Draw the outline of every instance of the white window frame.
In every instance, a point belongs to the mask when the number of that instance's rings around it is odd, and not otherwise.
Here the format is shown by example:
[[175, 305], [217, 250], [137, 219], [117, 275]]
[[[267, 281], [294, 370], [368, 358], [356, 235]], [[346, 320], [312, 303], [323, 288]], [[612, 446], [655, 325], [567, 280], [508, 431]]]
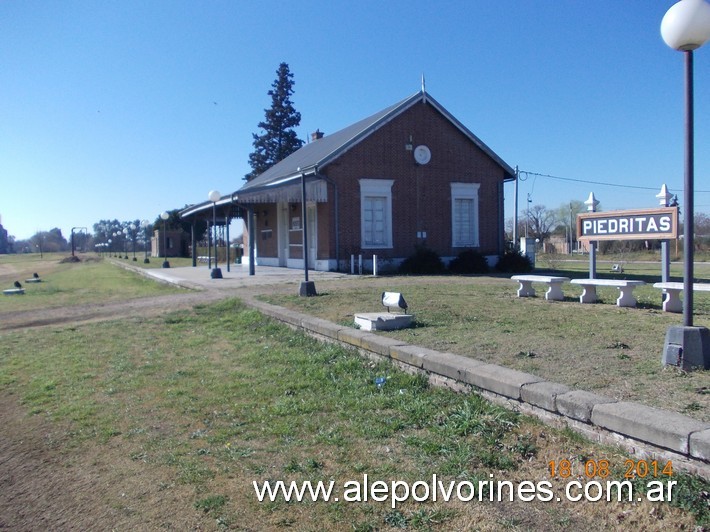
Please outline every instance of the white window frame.
[[[392, 229], [392, 186], [395, 180], [381, 179], [360, 179], [361, 231], [361, 249], [389, 249], [393, 248]], [[365, 204], [367, 198], [384, 198], [385, 211], [384, 216], [384, 242], [381, 244], [366, 243], [365, 236], [367, 234], [365, 218]]]
[[[480, 217], [478, 191], [479, 193], [480, 183], [463, 183], [451, 182], [451, 216], [452, 248], [472, 248], [480, 247], [479, 230], [479, 219]], [[457, 234], [456, 221], [456, 200], [473, 200], [472, 239], [469, 241], [462, 241]]]

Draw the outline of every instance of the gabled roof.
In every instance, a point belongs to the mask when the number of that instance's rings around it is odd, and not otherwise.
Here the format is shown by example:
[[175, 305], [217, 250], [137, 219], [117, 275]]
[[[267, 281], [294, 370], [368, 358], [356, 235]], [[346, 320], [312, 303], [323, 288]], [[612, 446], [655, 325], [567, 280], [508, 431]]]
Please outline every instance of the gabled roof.
[[403, 100], [341, 130], [305, 145], [254, 179], [246, 183], [236, 194], [240, 195], [289, 184], [300, 177], [302, 173], [309, 174], [314, 173], [316, 168], [321, 169], [357, 144], [372, 133], [417, 103], [422, 102], [429, 104], [446, 118], [477, 146], [494, 160], [505, 172], [507, 181], [515, 176], [514, 170], [477, 137], [426, 92], [422, 90]]

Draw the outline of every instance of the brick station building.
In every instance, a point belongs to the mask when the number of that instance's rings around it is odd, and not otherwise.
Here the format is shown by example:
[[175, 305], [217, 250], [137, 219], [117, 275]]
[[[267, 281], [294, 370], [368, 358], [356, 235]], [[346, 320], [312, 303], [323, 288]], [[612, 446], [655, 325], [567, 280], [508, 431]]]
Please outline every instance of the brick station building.
[[251, 219], [257, 265], [303, 268], [303, 234], [302, 194], [305, 185], [306, 221], [309, 269], [348, 271], [352, 255], [362, 255], [367, 262], [376, 254], [379, 260], [394, 266], [415, 252], [417, 246], [426, 246], [447, 261], [467, 249], [477, 250], [494, 261], [504, 250], [503, 184], [514, 179], [514, 170], [424, 90], [413, 95], [373, 115], [332, 134], [314, 133], [310, 142], [218, 203], [237, 204], [251, 215], [246, 216], [247, 227]]

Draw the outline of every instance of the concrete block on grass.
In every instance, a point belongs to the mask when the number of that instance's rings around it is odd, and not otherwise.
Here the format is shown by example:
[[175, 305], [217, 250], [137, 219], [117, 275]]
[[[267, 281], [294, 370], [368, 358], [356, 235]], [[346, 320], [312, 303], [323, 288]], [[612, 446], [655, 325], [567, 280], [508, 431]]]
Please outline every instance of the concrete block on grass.
[[592, 422], [598, 426], [638, 440], [644, 441], [660, 447], [688, 455], [690, 434], [710, 428], [710, 425], [680, 414], [630, 402], [618, 402], [615, 403], [596, 405], [592, 414]]
[[346, 327], [339, 330], [337, 339], [342, 342], [349, 344], [355, 347], [362, 347], [362, 339], [367, 335], [371, 335], [372, 333], [365, 332], [358, 329], [350, 328]]
[[247, 305], [266, 315], [278, 320], [297, 327], [300, 327], [303, 320], [310, 317], [308, 315], [281, 307], [258, 301], [251, 301]]
[[484, 363], [463, 356], [445, 352], [432, 351], [425, 358], [422, 366], [424, 370], [462, 382], [468, 383], [467, 372]]
[[598, 405], [617, 402], [615, 400], [586, 391], [576, 390], [561, 394], [556, 397], [556, 408], [559, 413], [573, 419], [587, 423], [591, 422], [593, 409]]
[[689, 449], [689, 453], [692, 457], [700, 459], [705, 461], [710, 462], [710, 429], [706, 429], [692, 434], [690, 436]]
[[404, 345], [407, 343], [406, 342], [392, 338], [370, 333], [363, 333], [360, 342], [360, 347], [367, 350], [386, 357], [390, 357], [390, 347]]
[[351, 345], [386, 357], [390, 356], [389, 349], [394, 346], [406, 345], [406, 342], [383, 336], [347, 327], [345, 327], [337, 331], [337, 340]]
[[302, 320], [301, 324], [304, 329], [321, 335], [336, 340], [338, 339], [338, 333], [340, 329], [344, 328], [344, 326], [336, 324], [324, 319], [312, 317], [309, 317]]
[[480, 363], [472, 366], [465, 371], [466, 382], [484, 390], [487, 390], [512, 399], [520, 400], [521, 396], [521, 388], [526, 385], [542, 381], [542, 378], [523, 372], [506, 368], [492, 364]]
[[570, 388], [562, 384], [552, 382], [542, 381], [525, 385], [521, 388], [521, 400], [534, 406], [553, 412], [557, 412], [557, 396], [569, 392]]
[[425, 358], [434, 354], [439, 353], [430, 349], [408, 344], [390, 346], [390, 356], [393, 360], [421, 369], [423, 368]]

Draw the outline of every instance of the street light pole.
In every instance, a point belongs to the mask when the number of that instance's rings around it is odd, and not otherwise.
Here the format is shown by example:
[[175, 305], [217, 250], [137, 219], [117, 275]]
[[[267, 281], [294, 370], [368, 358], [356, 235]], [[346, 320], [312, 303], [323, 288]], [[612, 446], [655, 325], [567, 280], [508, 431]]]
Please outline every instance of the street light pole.
[[166, 221], [169, 217], [169, 212], [165, 211], [159, 216], [163, 221], [163, 252], [164, 260], [162, 264], [162, 268], [170, 268], [170, 265], [167, 259], [167, 244], [166, 225]]
[[693, 290], [694, 268], [694, 102], [693, 79], [693, 52], [685, 49], [684, 53], [685, 77], [685, 147], [684, 162], [685, 166], [684, 173], [684, 205], [685, 209], [684, 226], [684, 262], [685, 266], [684, 281], [684, 293], [683, 316], [684, 326], [693, 327]]
[[132, 244], [133, 261], [137, 261], [136, 254], [136, 230], [137, 226], [133, 223], [131, 223], [129, 227], [130, 228]]
[[148, 232], [149, 220], [145, 219], [141, 221], [141, 225], [144, 230], [144, 254], [145, 254], [143, 263], [145, 264], [151, 263], [148, 257], [148, 250], [147, 248], [149, 240], [148, 236]]
[[683, 295], [683, 326], [672, 326], [667, 331], [662, 360], [663, 364], [675, 365], [687, 370], [699, 367], [710, 369], [710, 330], [704, 327], [693, 327], [694, 236], [694, 137], [693, 50], [698, 49], [710, 39], [710, 4], [705, 0], [681, 0], [672, 6], [666, 13], [661, 23], [661, 33], [663, 39], [669, 47], [683, 52], [685, 69], [685, 134], [684, 171], [684, 268]]
[[217, 190], [213, 190], [208, 193], [208, 198], [213, 204], [213, 220], [214, 242], [214, 250], [215, 254], [214, 267], [211, 271], [211, 278], [215, 279], [219, 279], [223, 278], [221, 270], [218, 266], [217, 249], [217, 237], [216, 214], [216, 202], [221, 198], [221, 194]]
[[309, 266], [308, 261], [308, 232], [307, 209], [306, 180], [305, 173], [301, 172], [301, 210], [302, 222], [301, 226], [302, 236], [302, 253], [304, 268], [304, 281], [301, 282], [299, 289], [299, 296], [304, 297], [317, 296], [314, 282], [309, 280], [308, 271]]

